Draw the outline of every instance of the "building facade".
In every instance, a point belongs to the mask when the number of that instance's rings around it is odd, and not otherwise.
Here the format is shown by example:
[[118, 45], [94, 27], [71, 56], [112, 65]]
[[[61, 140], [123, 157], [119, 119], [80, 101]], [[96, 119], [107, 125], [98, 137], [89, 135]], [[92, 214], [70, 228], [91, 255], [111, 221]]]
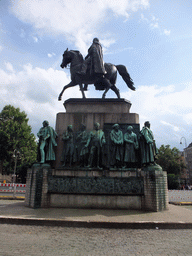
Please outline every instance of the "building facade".
[[183, 153], [185, 165], [187, 166], [186, 172], [187, 184], [192, 184], [192, 143], [190, 143], [188, 147], [184, 148], [184, 152]]

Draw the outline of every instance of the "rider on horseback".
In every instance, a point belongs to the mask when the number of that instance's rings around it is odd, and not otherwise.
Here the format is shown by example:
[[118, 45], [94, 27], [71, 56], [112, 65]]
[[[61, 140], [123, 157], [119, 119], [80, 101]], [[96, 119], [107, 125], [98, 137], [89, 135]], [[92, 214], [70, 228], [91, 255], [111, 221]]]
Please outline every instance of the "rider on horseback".
[[104, 66], [103, 58], [103, 54], [102, 47], [100, 43], [98, 38], [94, 38], [91, 46], [88, 50], [88, 55], [85, 57], [85, 61], [83, 62], [81, 71], [77, 72], [77, 73], [82, 75], [86, 75], [86, 73], [88, 65], [90, 65], [90, 74], [93, 74], [98, 76], [98, 78], [103, 77], [106, 73]]
[[[105, 70], [103, 66], [102, 53], [102, 49], [99, 45], [98, 39], [94, 39], [94, 44], [90, 47], [88, 55], [90, 61], [94, 68], [90, 75], [88, 71], [86, 75], [81, 75], [77, 73], [81, 68], [83, 63], [83, 57], [79, 51], [72, 50], [68, 51], [68, 48], [65, 52], [64, 50], [63, 59], [61, 64], [61, 68], [64, 68], [70, 63], [71, 82], [63, 87], [63, 89], [59, 95], [58, 100], [61, 100], [63, 94], [66, 89], [74, 86], [79, 85], [83, 98], [86, 98], [84, 92], [88, 84], [94, 84], [96, 90], [104, 90], [102, 98], [104, 99], [109, 89], [113, 90], [117, 96], [117, 98], [120, 98], [120, 94], [118, 89], [116, 86], [117, 72], [120, 74], [124, 81], [131, 90], [135, 90], [134, 84], [125, 66], [123, 65], [116, 65], [109, 63], [105, 63]], [[100, 64], [95, 61], [101, 56], [100, 60]], [[105, 76], [104, 74], [106, 69], [107, 73]], [[96, 57], [96, 54], [98, 54], [101, 53], [100, 55]], [[83, 84], [86, 86], [83, 88]]]

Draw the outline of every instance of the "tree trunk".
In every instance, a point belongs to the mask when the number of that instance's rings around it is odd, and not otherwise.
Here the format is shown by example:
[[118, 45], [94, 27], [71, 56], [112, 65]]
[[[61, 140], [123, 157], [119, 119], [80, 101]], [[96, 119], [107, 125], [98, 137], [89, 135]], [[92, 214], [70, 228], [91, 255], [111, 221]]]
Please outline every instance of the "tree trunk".
[[0, 160], [0, 174], [3, 174], [3, 164], [4, 160]]

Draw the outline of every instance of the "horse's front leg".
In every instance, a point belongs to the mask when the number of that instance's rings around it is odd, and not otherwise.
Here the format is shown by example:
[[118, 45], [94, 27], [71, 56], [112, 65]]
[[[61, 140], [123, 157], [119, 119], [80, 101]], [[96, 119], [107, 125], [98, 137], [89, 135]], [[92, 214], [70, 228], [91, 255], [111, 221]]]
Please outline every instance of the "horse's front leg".
[[58, 101], [61, 101], [63, 93], [65, 89], [65, 86], [64, 86], [62, 91], [61, 92], [58, 97]]
[[106, 88], [102, 96], [102, 99], [105, 99], [107, 93], [110, 88]]
[[108, 79], [106, 79], [102, 82], [104, 83], [106, 88], [102, 96], [102, 99], [105, 99], [107, 93], [111, 87], [112, 86]]
[[61, 101], [62, 97], [63, 94], [66, 89], [74, 86], [78, 84], [75, 84], [72, 80], [70, 83], [63, 87], [63, 89], [59, 95], [58, 100], [59, 101]]
[[80, 90], [82, 94], [82, 98], [86, 98], [84, 91], [84, 89], [82, 85], [82, 83], [80, 83], [79, 86], [80, 86]]

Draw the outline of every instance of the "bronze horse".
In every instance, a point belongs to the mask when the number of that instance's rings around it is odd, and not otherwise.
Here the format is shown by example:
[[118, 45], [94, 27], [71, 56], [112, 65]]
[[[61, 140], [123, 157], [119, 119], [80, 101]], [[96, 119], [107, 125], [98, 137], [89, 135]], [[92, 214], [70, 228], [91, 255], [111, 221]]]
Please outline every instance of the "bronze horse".
[[[135, 90], [134, 84], [125, 66], [123, 65], [115, 65], [108, 63], [104, 64], [106, 72], [107, 72], [105, 76], [99, 77], [95, 74], [91, 74], [89, 67], [85, 76], [78, 73], [81, 69], [84, 60], [82, 54], [78, 51], [72, 50], [68, 51], [68, 47], [67, 49], [63, 55], [63, 59], [62, 61], [61, 68], [65, 68], [70, 63], [71, 82], [63, 87], [63, 89], [59, 95], [58, 100], [61, 100], [63, 94], [66, 89], [74, 86], [79, 85], [82, 93], [82, 97], [86, 99], [84, 91], [86, 90], [85, 88], [89, 84], [94, 84], [97, 91], [98, 90], [104, 90], [102, 97], [104, 99], [109, 89], [113, 90], [116, 94], [118, 99], [120, 96], [119, 90], [115, 85], [117, 77], [117, 70], [127, 85], [131, 90]], [[83, 84], [85, 84], [85, 87], [83, 87]]]

